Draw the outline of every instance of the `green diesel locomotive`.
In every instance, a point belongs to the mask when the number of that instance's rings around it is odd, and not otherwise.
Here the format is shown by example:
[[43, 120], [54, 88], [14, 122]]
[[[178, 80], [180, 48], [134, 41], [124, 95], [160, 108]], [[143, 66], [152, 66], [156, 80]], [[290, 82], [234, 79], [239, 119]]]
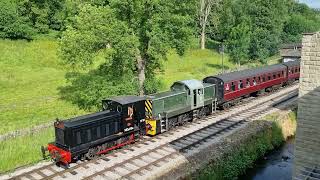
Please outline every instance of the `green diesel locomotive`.
[[147, 134], [151, 135], [155, 135], [169, 130], [175, 126], [184, 124], [188, 121], [191, 121], [196, 118], [201, 118], [207, 115], [212, 113], [216, 108], [216, 93], [214, 84], [203, 83], [198, 80], [193, 79], [189, 80], [178, 81], [174, 83], [168, 91], [147, 96], [145, 103], [146, 118], [145, 118], [147, 126]]

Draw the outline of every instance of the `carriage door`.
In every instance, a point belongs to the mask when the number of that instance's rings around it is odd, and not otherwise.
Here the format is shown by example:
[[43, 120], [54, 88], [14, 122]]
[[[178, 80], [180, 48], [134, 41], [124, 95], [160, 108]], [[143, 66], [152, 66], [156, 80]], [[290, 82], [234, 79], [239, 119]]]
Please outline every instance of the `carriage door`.
[[198, 106], [197, 105], [197, 89], [195, 89], [193, 90], [193, 94], [194, 98], [193, 96], [194, 100], [193, 99], [194, 102], [194, 107]]

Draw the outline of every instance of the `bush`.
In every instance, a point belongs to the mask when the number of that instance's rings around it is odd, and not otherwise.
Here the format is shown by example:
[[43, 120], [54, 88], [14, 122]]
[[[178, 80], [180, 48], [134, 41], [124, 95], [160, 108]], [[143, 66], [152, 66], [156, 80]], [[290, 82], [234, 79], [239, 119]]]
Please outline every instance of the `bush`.
[[1, 6], [0, 13], [0, 38], [21, 39], [26, 39], [30, 40], [35, 31], [34, 30], [24, 19], [24, 18], [20, 16], [17, 12], [17, 8], [16, 3], [10, 0], [2, 0], [4, 1], [0, 1], [0, 8]]

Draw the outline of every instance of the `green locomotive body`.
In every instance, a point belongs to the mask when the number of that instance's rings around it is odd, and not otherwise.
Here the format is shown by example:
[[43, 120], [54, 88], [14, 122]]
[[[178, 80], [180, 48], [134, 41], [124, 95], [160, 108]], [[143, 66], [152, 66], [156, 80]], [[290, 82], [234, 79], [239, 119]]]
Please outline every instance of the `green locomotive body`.
[[215, 110], [216, 102], [215, 85], [211, 84], [203, 83], [197, 80], [185, 80], [176, 82], [171, 86], [170, 91], [163, 92], [155, 94], [148, 96], [145, 102], [146, 118], [146, 122], [148, 126], [147, 134], [151, 135], [155, 135], [169, 130], [175, 126], [183, 124], [196, 118], [201, 118], [206, 115], [211, 113]]

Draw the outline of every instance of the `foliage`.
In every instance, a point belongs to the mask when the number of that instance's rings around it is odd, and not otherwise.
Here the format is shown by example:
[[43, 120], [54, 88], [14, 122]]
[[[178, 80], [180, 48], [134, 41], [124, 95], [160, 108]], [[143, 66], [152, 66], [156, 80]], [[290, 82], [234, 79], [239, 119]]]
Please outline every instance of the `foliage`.
[[302, 33], [309, 32], [314, 32], [319, 30], [320, 28], [320, 19], [317, 13], [309, 8], [307, 5], [303, 4], [294, 4], [290, 17], [285, 23], [283, 32], [282, 36], [283, 42], [288, 43], [293, 42], [297, 42], [301, 41], [302, 37]]
[[234, 149], [228, 154], [214, 164], [209, 165], [206, 169], [202, 170], [199, 174], [198, 179], [236, 179], [239, 175], [244, 174], [247, 169], [251, 167], [257, 159], [261, 157], [267, 152], [279, 146], [284, 141], [281, 129], [276, 123], [273, 123], [272, 130], [268, 129], [261, 132], [245, 143]]
[[[99, 106], [101, 97], [107, 97], [116, 95], [131, 94], [138, 94], [136, 87], [138, 83], [136, 80], [140, 71], [138, 71], [138, 59], [142, 60], [146, 75], [146, 82], [143, 87], [148, 93], [155, 92], [160, 85], [160, 81], [155, 78], [155, 71], [161, 69], [161, 60], [165, 59], [169, 49], [175, 48], [179, 54], [183, 54], [188, 45], [189, 40], [192, 33], [191, 23], [189, 3], [179, 3], [179, 7], [174, 1], [122, 1], [114, 0], [110, 2], [110, 6], [96, 6], [89, 4], [81, 4], [78, 13], [62, 35], [60, 46], [60, 55], [65, 64], [69, 65], [76, 71], [87, 71], [91, 69], [88, 75], [78, 76], [75, 78], [83, 78], [87, 80], [72, 80], [72, 86], [77, 87], [86, 87], [91, 90], [95, 89], [102, 90], [97, 93], [92, 93], [76, 91], [72, 102], [79, 104], [82, 108], [89, 109], [94, 105]], [[92, 87], [87, 87], [94, 84], [86, 83], [90, 79], [94, 79], [101, 83], [97, 84]], [[100, 61], [100, 65], [98, 69], [91, 68], [97, 63], [98, 56], [105, 60]], [[131, 87], [126, 91], [115, 91], [114, 89], [121, 89], [126, 86]], [[89, 100], [85, 103], [83, 100]], [[102, 80], [106, 80], [103, 84]], [[96, 75], [100, 76], [95, 78]]]
[[249, 55], [250, 41], [251, 35], [250, 28], [247, 24], [243, 23], [242, 23], [237, 26], [232, 28], [230, 33], [230, 37], [228, 38], [227, 43], [229, 49], [229, 54], [230, 58], [233, 62], [242, 64], [244, 62], [249, 58], [248, 55]]
[[65, 3], [65, 0], [40, 0], [42, 1], [36, 0], [18, 0], [18, 11], [21, 15], [22, 16], [28, 19], [28, 20], [32, 25], [39, 33], [48, 33], [50, 28], [51, 29], [55, 30], [59, 30], [63, 29], [63, 22], [64, 18], [63, 11]]
[[[216, 9], [218, 17], [213, 19], [216, 23], [216, 27], [214, 27], [210, 37], [211, 38], [217, 41], [231, 43], [227, 50], [231, 55], [229, 56], [237, 62], [239, 60], [247, 63], [252, 60], [259, 61], [266, 63], [268, 57], [276, 54], [281, 43], [297, 42], [301, 41], [302, 33], [305, 32], [316, 31], [320, 29], [320, 22], [319, 15], [312, 10], [307, 6], [291, 0], [286, 0], [282, 1], [278, 0], [226, 0], [221, 2], [220, 8]], [[249, 49], [243, 47], [243, 41], [247, 42], [249, 36], [239, 35], [240, 31], [246, 32], [249, 28], [250, 39], [249, 42]], [[248, 28], [243, 30], [239, 29], [239, 26], [245, 26]], [[246, 40], [242, 40], [243, 37]]]
[[13, 0], [4, 0], [0, 1], [0, 8], [1, 6], [0, 13], [0, 38], [21, 39], [31, 39], [32, 36], [34, 32], [30, 25], [25, 19], [18, 14], [16, 10], [17, 6]]

